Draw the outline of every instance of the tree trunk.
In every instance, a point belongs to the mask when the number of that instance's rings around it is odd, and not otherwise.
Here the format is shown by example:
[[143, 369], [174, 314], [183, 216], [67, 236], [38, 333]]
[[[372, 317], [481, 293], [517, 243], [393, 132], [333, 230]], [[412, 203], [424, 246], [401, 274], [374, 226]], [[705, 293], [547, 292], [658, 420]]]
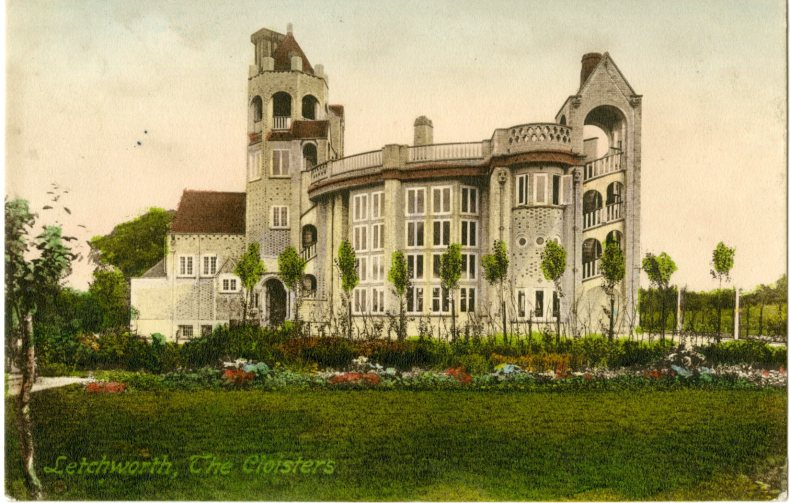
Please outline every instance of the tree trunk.
[[717, 313], [717, 322], [716, 339], [717, 343], [721, 342], [721, 278], [719, 284], [719, 288], [716, 295]]
[[[759, 318], [758, 327], [758, 335], [761, 336], [763, 335], [763, 319], [765, 303], [763, 301], [760, 306]], [[781, 307], [780, 310], [781, 312]]]
[[666, 291], [662, 289], [660, 297], [660, 320], [659, 320], [661, 327], [661, 340], [664, 341], [665, 339], [665, 326], [666, 320], [665, 315]]
[[405, 312], [404, 305], [403, 296], [400, 296], [400, 306], [399, 323], [399, 327], [398, 340], [402, 342], [405, 338]]
[[614, 309], [615, 301], [614, 296], [610, 296], [610, 303], [609, 326], [609, 341], [612, 342], [614, 335]]
[[503, 335], [503, 341], [506, 345], [508, 341], [507, 330], [507, 325], [506, 308], [506, 304], [503, 297], [501, 306], [502, 312]]
[[42, 499], [42, 487], [35, 470], [34, 460], [34, 449], [30, 403], [32, 388], [35, 379], [36, 365], [33, 329], [31, 315], [27, 314], [21, 321], [20, 327], [22, 336], [22, 354], [23, 358], [21, 387], [17, 400], [17, 422], [20, 439], [21, 458], [28, 490], [32, 499], [38, 500]]
[[453, 294], [451, 297], [452, 321], [452, 342], [456, 342], [457, 335], [456, 328], [456, 321], [455, 302], [455, 298]]
[[347, 313], [348, 319], [347, 336], [350, 341], [351, 340], [353, 335], [352, 324], [352, 305], [351, 300], [349, 295], [349, 300], [347, 304]]

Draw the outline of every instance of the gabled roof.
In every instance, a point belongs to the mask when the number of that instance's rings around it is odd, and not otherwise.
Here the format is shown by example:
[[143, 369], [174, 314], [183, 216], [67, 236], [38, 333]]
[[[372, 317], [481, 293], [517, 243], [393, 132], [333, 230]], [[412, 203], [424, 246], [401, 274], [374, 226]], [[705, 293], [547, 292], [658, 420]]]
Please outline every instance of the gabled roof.
[[177, 211], [172, 223], [171, 232], [176, 233], [234, 234], [245, 234], [246, 193], [242, 192], [224, 192], [184, 190]]
[[165, 263], [165, 259], [163, 259], [158, 262], [141, 276], [143, 278], [159, 278], [166, 277]]
[[274, 71], [291, 71], [291, 55], [301, 56], [303, 68], [303, 73], [314, 74], [313, 69], [306, 56], [294, 38], [292, 33], [288, 33], [283, 39], [272, 56], [274, 60]]
[[584, 83], [580, 87], [578, 94], [582, 94], [584, 90], [593, 79], [594, 75], [600, 71], [605, 71], [606, 66], [611, 64], [620, 78], [627, 88], [627, 90], [624, 94], [636, 95], [637, 94], [632, 87], [609, 54], [608, 52], [605, 52], [598, 63], [588, 76]]
[[306, 121], [293, 121], [291, 129], [287, 131], [273, 131], [269, 132], [266, 139], [269, 141], [290, 141], [296, 139], [304, 139], [327, 138], [329, 129], [329, 121], [316, 121], [308, 120]]

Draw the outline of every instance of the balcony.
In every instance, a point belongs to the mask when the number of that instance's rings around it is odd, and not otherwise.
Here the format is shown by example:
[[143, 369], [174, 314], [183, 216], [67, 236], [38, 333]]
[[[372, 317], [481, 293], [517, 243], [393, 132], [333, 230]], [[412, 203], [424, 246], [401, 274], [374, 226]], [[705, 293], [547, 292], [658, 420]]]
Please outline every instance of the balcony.
[[586, 230], [620, 220], [624, 218], [623, 203], [614, 203], [583, 214], [583, 229]]
[[301, 258], [306, 262], [312, 260], [316, 255], [316, 247], [317, 249], [316, 243], [311, 243], [305, 248], [301, 250]]
[[586, 181], [619, 171], [623, 170], [622, 163], [622, 152], [616, 152], [590, 162], [585, 164], [584, 171], [584, 181]]
[[273, 116], [273, 120], [272, 129], [275, 130], [286, 130], [290, 129], [291, 123], [291, 118], [288, 116]]
[[250, 133], [248, 134], [249, 140], [249, 145], [260, 143], [262, 139], [262, 135], [259, 131], [258, 133]]
[[485, 158], [483, 142], [471, 142], [467, 143], [458, 143], [436, 144], [421, 146], [410, 146], [408, 149], [407, 162], [412, 163], [432, 161], [475, 160]]
[[503, 154], [518, 153], [544, 150], [551, 151], [571, 151], [571, 127], [553, 123], [532, 123], [512, 127], [507, 129], [499, 130], [495, 133], [497, 147], [496, 151]]

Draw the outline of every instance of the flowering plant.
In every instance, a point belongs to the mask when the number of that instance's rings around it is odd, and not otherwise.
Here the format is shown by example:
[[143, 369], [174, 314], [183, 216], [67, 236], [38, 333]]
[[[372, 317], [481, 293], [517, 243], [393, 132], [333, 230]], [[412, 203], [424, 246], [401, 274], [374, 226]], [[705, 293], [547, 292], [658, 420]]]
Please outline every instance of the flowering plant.
[[465, 372], [464, 368], [459, 367], [457, 368], [450, 368], [445, 371], [444, 374], [453, 377], [457, 381], [462, 384], [467, 384], [472, 382], [472, 378], [469, 374]]
[[116, 382], [94, 382], [87, 383], [85, 390], [89, 393], [120, 393], [126, 391], [126, 385], [122, 383]]
[[223, 372], [223, 382], [227, 385], [232, 385], [237, 387], [241, 387], [251, 382], [255, 378], [255, 373], [251, 372], [247, 372], [242, 369], [228, 369]]

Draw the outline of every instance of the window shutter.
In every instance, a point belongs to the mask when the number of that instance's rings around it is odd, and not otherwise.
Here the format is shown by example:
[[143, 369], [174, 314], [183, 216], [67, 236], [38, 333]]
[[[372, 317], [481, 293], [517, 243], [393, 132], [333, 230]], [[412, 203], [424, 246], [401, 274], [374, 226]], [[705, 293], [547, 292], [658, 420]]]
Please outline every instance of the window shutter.
[[561, 178], [561, 199], [560, 204], [566, 205], [571, 204], [573, 197], [573, 190], [572, 175], [563, 175]]

